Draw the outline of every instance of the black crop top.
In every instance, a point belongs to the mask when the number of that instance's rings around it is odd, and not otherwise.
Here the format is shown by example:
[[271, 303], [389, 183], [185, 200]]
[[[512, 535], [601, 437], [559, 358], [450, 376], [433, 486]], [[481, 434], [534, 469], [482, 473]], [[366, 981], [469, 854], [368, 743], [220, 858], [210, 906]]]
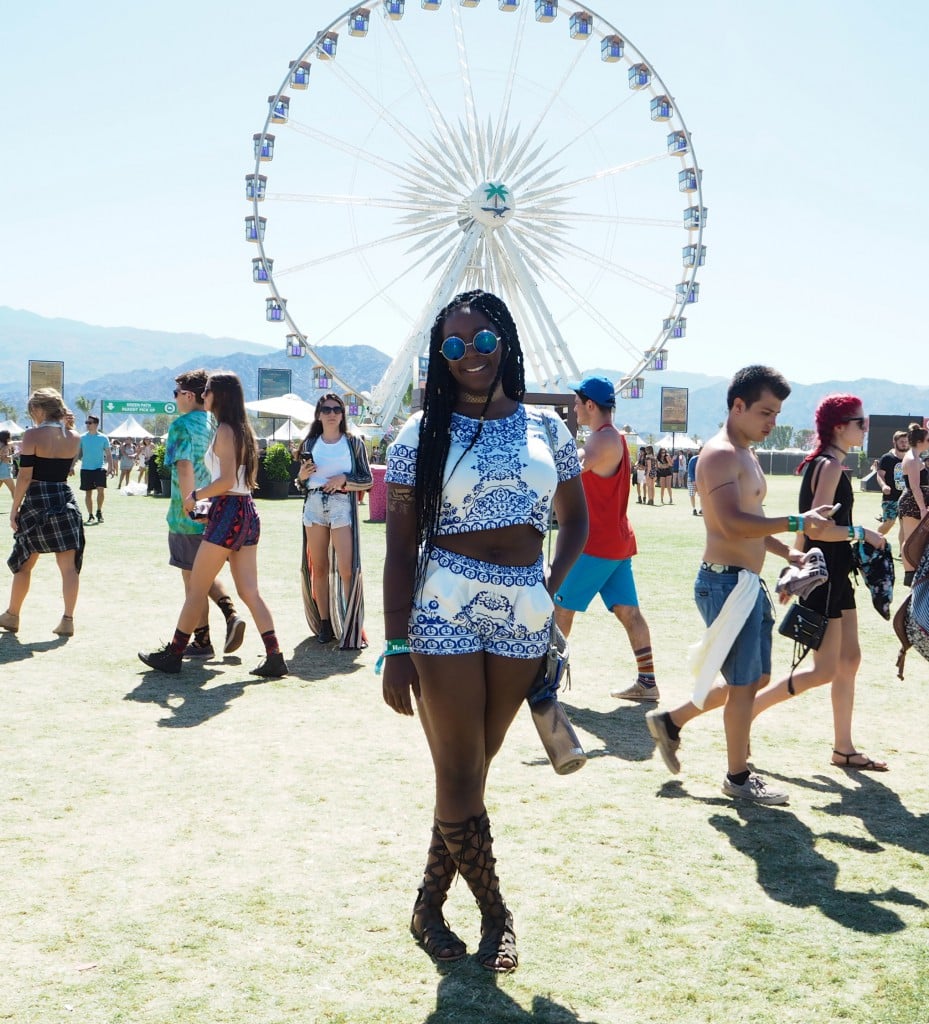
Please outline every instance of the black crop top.
[[66, 482], [70, 469], [74, 458], [46, 458], [33, 453], [20, 455], [20, 468], [33, 468], [32, 482]]

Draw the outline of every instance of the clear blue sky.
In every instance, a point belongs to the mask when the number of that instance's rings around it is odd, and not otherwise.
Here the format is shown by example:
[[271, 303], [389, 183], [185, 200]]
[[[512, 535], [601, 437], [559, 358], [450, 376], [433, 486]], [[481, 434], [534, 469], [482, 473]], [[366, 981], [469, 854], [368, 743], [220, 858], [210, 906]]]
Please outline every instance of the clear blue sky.
[[[746, 362], [771, 362], [797, 382], [868, 377], [924, 382], [908, 351], [925, 337], [926, 258], [920, 184], [929, 167], [929, 145], [923, 124], [929, 86], [924, 64], [929, 7], [913, 0], [896, 5], [812, 0], [765, 5], [737, 0], [623, 4], [601, 0], [593, 7], [616, 24], [654, 64], [674, 95], [694, 137], [710, 213], [700, 302], [690, 311], [688, 337], [671, 348], [672, 368], [727, 375]], [[123, 325], [279, 342], [283, 333], [264, 320], [264, 292], [249, 281], [253, 250], [243, 239], [244, 175], [252, 169], [251, 135], [262, 128], [268, 95], [276, 91], [290, 59], [349, 4], [290, 0], [265, 5], [226, 0], [131, 5], [103, 0], [88, 5], [38, 0], [6, 10], [0, 48], [1, 116], [6, 164], [5, 243], [0, 304], [108, 326]], [[374, 334], [355, 338], [395, 352], [403, 338]], [[609, 162], [628, 160], [619, 137], [604, 144]], [[579, 346], [579, 363], [611, 365], [611, 359]], [[348, 237], [331, 241], [335, 249], [352, 244]]]

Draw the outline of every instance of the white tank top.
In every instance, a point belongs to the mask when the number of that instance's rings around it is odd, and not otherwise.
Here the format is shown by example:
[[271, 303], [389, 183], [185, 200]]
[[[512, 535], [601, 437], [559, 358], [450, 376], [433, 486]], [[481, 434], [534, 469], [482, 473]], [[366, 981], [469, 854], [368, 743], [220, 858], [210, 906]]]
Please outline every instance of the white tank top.
[[343, 434], [336, 443], [327, 443], [320, 436], [314, 445], [312, 454], [316, 469], [314, 473], [308, 478], [307, 485], [309, 489], [321, 488], [331, 478], [343, 473], [347, 475], [351, 472], [352, 465], [350, 449], [346, 438]]
[[[214, 482], [219, 479], [221, 472], [220, 460], [214, 454], [212, 440], [204, 455], [204, 462], [211, 475], [211, 481]], [[252, 494], [245, 482], [245, 477], [244, 466], [240, 465], [237, 470], [237, 478], [235, 486], [228, 489], [225, 493], [229, 494], [246, 495]]]

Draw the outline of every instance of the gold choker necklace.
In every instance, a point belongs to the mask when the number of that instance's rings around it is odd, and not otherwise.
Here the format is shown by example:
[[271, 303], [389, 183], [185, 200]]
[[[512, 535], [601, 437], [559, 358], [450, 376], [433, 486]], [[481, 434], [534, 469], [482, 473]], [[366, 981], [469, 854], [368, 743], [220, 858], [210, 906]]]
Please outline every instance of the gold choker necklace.
[[[488, 398], [486, 395], [482, 396], [478, 396], [465, 392], [459, 392], [458, 397], [458, 401], [467, 404], [483, 404], [488, 402]], [[498, 387], [490, 398], [491, 403], [495, 399], [501, 397], [503, 393], [501, 388]]]

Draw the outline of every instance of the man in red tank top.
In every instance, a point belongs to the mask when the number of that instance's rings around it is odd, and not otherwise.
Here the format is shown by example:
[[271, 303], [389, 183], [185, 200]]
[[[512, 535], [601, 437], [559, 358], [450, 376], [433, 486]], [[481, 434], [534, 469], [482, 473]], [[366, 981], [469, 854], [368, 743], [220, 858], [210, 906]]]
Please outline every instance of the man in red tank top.
[[589, 428], [592, 433], [579, 453], [582, 470], [581, 478], [588, 506], [589, 532], [585, 548], [555, 596], [555, 621], [566, 637], [570, 632], [575, 613], [586, 610], [597, 593], [625, 629], [637, 664], [637, 676], [631, 686], [611, 690], [612, 697], [655, 703], [660, 699], [655, 677], [649, 628], [639, 609], [631, 559], [637, 552], [635, 536], [627, 516], [631, 477], [631, 467], [625, 439], [613, 424], [614, 386], [605, 376], [591, 376], [571, 387], [576, 392], [575, 407], [578, 423]]

